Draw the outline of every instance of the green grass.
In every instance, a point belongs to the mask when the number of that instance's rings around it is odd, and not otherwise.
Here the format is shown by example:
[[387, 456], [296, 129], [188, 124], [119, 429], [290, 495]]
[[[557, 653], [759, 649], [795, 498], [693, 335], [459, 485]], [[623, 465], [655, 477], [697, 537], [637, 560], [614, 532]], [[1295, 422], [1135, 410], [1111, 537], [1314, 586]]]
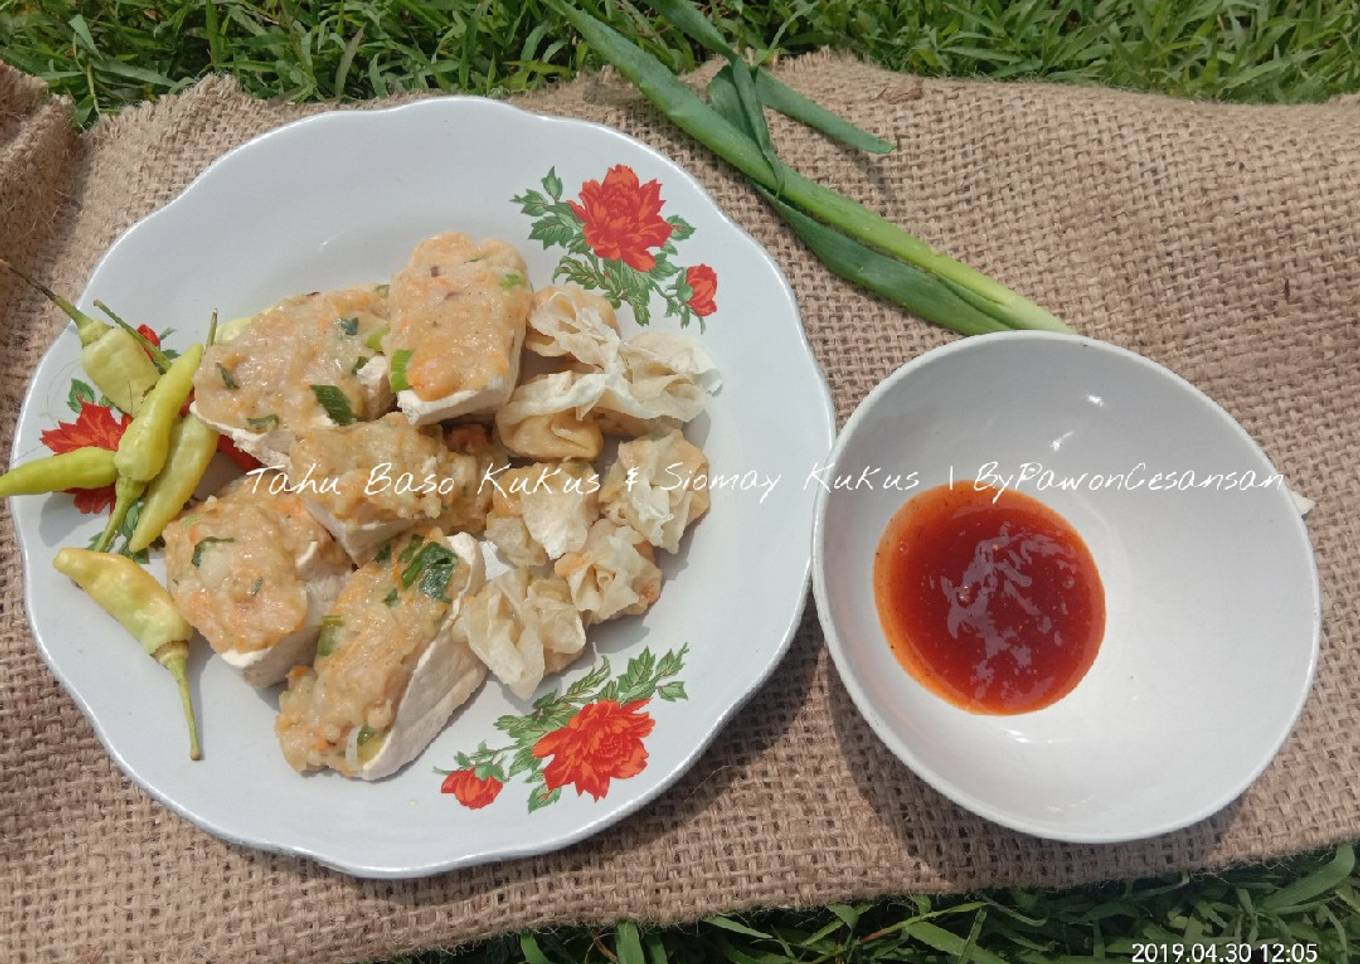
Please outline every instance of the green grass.
[[[575, 928], [506, 937], [454, 954], [436, 950], [402, 960], [413, 964], [594, 961], [629, 964], [723, 960], [739, 964], [876, 961], [1047, 962], [1130, 959], [1133, 942], [1275, 941], [1314, 948], [1322, 964], [1360, 959], [1360, 880], [1349, 848], [1225, 874], [1073, 889], [1065, 892], [1013, 891], [946, 897], [905, 897], [811, 911], [773, 911], [660, 930], [625, 923], [610, 929]], [[213, 70], [231, 72], [251, 93], [299, 100], [362, 99], [412, 88], [502, 94], [535, 88], [600, 64], [538, 0], [322, 0], [318, 2], [85, 2], [0, 0], [0, 58], [42, 77], [74, 99], [82, 126], [122, 106], [182, 88]], [[718, 2], [708, 5], [726, 35], [753, 49], [784, 56], [832, 45], [895, 69], [935, 75], [1035, 78], [1159, 91], [1183, 96], [1243, 101], [1298, 102], [1360, 90], [1360, 5], [1351, 0], [923, 0], [775, 0], [769, 3]], [[605, 0], [593, 6], [677, 71], [693, 68], [702, 58], [696, 49], [638, 4]]]
[[746, 964], [883, 962], [1009, 964], [1129, 961], [1138, 942], [1182, 949], [1181, 961], [1205, 960], [1205, 945], [1216, 945], [1219, 960], [1244, 961], [1241, 943], [1281, 945], [1285, 953], [1252, 959], [1342, 964], [1360, 953], [1360, 879], [1351, 847], [1336, 852], [1298, 857], [1273, 866], [1236, 870], [1221, 875], [1091, 887], [1066, 892], [1012, 891], [945, 897], [909, 897], [809, 911], [776, 911], [739, 917], [715, 917], [688, 927], [650, 929], [627, 922], [610, 929], [565, 928], [556, 932], [503, 937], [459, 953], [429, 951], [392, 964], [472, 964], [598, 962], [602, 964], [656, 964], [719, 961]]
[[[0, 0], [0, 56], [75, 98], [81, 124], [130, 102], [177, 90], [213, 70], [232, 72], [251, 93], [301, 100], [360, 99], [411, 89], [504, 93], [533, 88], [599, 63], [589, 50], [576, 46], [558, 17], [537, 0], [337, 0], [268, 2], [181, 0], [70, 2], [66, 0]], [[790, 55], [825, 46], [849, 50], [894, 69], [937, 75], [981, 75], [1000, 79], [1028, 77], [1163, 91], [1186, 96], [1240, 100], [1303, 101], [1360, 89], [1360, 6], [1350, 0], [901, 0], [775, 0], [769, 3], [720, 2], [708, 4], [725, 34], [754, 49]], [[647, 13], [643, 3], [589, 0], [615, 25], [624, 28], [675, 70], [691, 69], [701, 58], [691, 43]]]

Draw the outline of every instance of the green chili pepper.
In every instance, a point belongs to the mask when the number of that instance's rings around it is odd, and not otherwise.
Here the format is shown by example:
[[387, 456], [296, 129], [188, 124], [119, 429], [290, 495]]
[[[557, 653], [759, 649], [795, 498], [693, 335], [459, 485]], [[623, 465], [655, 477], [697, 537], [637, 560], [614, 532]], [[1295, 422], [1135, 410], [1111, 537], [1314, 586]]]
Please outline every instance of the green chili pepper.
[[97, 488], [111, 484], [117, 476], [113, 451], [95, 446], [86, 446], [69, 452], [35, 460], [19, 466], [0, 476], [0, 497], [28, 494], [39, 494], [74, 488], [84, 489]]
[[82, 345], [81, 362], [86, 373], [98, 389], [120, 410], [136, 416], [143, 398], [157, 381], [156, 367], [143, 350], [137, 339], [122, 329], [108, 325], [80, 311], [69, 301], [16, 269], [5, 260], [0, 259], [0, 266], [46, 297], [74, 322]]
[[170, 440], [181, 410], [193, 387], [193, 378], [202, 356], [203, 346], [195, 344], [173, 361], [170, 367], [145, 397], [139, 411], [122, 435], [115, 458], [118, 475], [115, 504], [105, 529], [94, 549], [102, 553], [109, 548], [129, 510], [165, 465], [170, 449]]
[[189, 639], [193, 629], [179, 612], [167, 590], [145, 570], [125, 556], [64, 547], [54, 559], [54, 568], [73, 580], [138, 640], [145, 652], [168, 670], [176, 681], [189, 733], [191, 760], [202, 758], [186, 672]]
[[121, 437], [115, 460], [120, 475], [148, 483], [159, 473], [167, 458], [171, 434], [182, 407], [193, 388], [193, 379], [203, 353], [203, 346], [194, 344], [177, 358], [144, 399], [142, 407]]
[[152, 342], [139, 331], [114, 312], [110, 307], [100, 300], [96, 299], [93, 305], [105, 314], [119, 327], [136, 340], [143, 350], [150, 358], [159, 373], [164, 373], [170, 366], [172, 359], [156, 344]]
[[115, 487], [115, 502], [103, 532], [92, 548], [101, 553], [108, 550], [121, 529], [131, 507], [142, 497], [148, 486], [147, 482], [119, 475]]
[[129, 549], [134, 552], [147, 548], [187, 503], [200, 482], [217, 450], [219, 434], [195, 416], [190, 414], [179, 421], [172, 430], [169, 451], [164, 468], [149, 486], [133, 533], [129, 541]]

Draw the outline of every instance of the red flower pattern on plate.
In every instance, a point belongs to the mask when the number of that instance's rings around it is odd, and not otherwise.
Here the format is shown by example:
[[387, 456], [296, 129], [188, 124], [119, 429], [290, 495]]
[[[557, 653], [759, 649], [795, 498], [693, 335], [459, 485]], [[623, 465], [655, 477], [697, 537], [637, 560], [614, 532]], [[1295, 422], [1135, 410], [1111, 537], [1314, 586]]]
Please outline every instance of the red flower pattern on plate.
[[686, 269], [686, 283], [693, 291], [687, 302], [698, 316], [706, 317], [714, 313], [717, 307], [715, 301], [718, 279], [715, 271], [706, 264], [699, 264]]
[[[75, 422], [59, 422], [56, 427], [42, 433], [40, 441], [55, 454], [61, 454], [84, 447], [95, 446], [115, 451], [123, 433], [131, 420], [130, 416], [115, 414], [113, 408], [83, 401]], [[74, 497], [75, 505], [80, 512], [93, 514], [103, 512], [114, 504], [115, 498], [114, 485], [94, 489], [67, 489]]]
[[510, 739], [506, 745], [489, 746], [483, 741], [473, 751], [455, 753], [455, 770], [435, 770], [445, 775], [441, 790], [455, 794], [468, 807], [484, 806], [503, 786], [521, 777], [530, 789], [526, 805], [530, 814], [559, 801], [564, 787], [575, 786], [578, 797], [588, 794], [598, 802], [610, 792], [612, 782], [641, 774], [650, 761], [644, 742], [654, 730], [655, 719], [643, 710], [653, 698], [669, 704], [689, 698], [680, 676], [690, 647], [686, 644], [659, 655], [646, 648], [630, 657], [624, 672], [614, 673], [608, 657], [560, 691], [537, 698], [530, 713], [500, 716], [493, 725]]
[[533, 747], [534, 757], [554, 757], [544, 770], [545, 783], [550, 790], [573, 784], [579, 796], [587, 792], [598, 801], [608, 792], [610, 781], [635, 776], [645, 768], [648, 757], [643, 741], [652, 731], [654, 722], [651, 716], [638, 711], [649, 701], [638, 700], [622, 705], [612, 700], [602, 700], [585, 706], [572, 717], [566, 725], [542, 737]]
[[473, 770], [463, 769], [448, 774], [441, 785], [441, 793], [454, 795], [460, 804], [470, 809], [479, 809], [488, 805], [495, 800], [501, 791], [503, 783], [494, 777], [479, 778]]
[[583, 225], [584, 239], [597, 256], [622, 261], [638, 271], [651, 272], [657, 261], [649, 249], [662, 246], [671, 236], [673, 228], [661, 215], [660, 183], [656, 179], [641, 184], [636, 174], [628, 165], [619, 164], [609, 168], [602, 182], [588, 179], [580, 190], [580, 202], [568, 201], [568, 205]]

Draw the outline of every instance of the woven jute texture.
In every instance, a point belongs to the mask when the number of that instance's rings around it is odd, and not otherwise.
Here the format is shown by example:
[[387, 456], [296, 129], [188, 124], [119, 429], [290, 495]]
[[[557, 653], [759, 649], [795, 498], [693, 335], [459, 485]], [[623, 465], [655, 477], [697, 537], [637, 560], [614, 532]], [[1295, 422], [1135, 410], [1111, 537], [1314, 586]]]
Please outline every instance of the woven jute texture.
[[[879, 894], [1017, 884], [1054, 885], [1224, 866], [1360, 837], [1360, 523], [1350, 499], [1360, 460], [1360, 239], [1360, 103], [1283, 107], [1218, 106], [1091, 89], [918, 80], [819, 54], [781, 68], [790, 84], [899, 144], [881, 159], [852, 154], [778, 120], [775, 135], [799, 166], [1058, 312], [1083, 332], [1142, 352], [1193, 380], [1242, 422], [1296, 487], [1319, 501], [1308, 519], [1327, 598], [1321, 667], [1306, 712], [1282, 753], [1240, 801], [1204, 823], [1160, 839], [1120, 846], [1068, 846], [1022, 837], [958, 810], [905, 771], [862, 723], [830, 665], [812, 610], [779, 671], [684, 779], [640, 814], [565, 852], [411, 882], [360, 882], [301, 861], [250, 852], [211, 838], [154, 803], [120, 774], [35, 653], [21, 605], [21, 573], [8, 514], [0, 512], [0, 864], [2, 959], [352, 960], [465, 941], [506, 930], [575, 921], [692, 919], [711, 912], [774, 905], [805, 905]], [[63, 291], [78, 292], [100, 254], [132, 222], [169, 200], [222, 151], [310, 109], [255, 101], [221, 78], [113, 118], [79, 139], [70, 134], [68, 110], [18, 75], [0, 72], [0, 251]], [[950, 337], [849, 288], [812, 260], [747, 187], [606, 74], [523, 99], [525, 107], [607, 123], [656, 146], [700, 177], [726, 211], [764, 243], [789, 276], [842, 419], [875, 383], [904, 361]], [[29, 295], [0, 287], [0, 435], [4, 450], [27, 379], [61, 321]]]

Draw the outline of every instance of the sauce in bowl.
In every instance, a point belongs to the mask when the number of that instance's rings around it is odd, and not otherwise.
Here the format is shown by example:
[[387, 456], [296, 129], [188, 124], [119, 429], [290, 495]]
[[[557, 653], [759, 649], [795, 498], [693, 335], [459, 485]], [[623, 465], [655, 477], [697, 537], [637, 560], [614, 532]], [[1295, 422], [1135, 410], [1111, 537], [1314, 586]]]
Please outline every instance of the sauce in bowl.
[[1104, 633], [1105, 613], [1104, 592], [1094, 560], [1079, 535], [1062, 517], [1029, 495], [967, 484], [932, 488], [913, 497], [897, 511], [883, 532], [874, 558], [874, 592], [881, 625], [897, 659], [923, 685], [951, 703], [975, 713], [1016, 714], [1045, 708], [1071, 692], [1092, 665]]

